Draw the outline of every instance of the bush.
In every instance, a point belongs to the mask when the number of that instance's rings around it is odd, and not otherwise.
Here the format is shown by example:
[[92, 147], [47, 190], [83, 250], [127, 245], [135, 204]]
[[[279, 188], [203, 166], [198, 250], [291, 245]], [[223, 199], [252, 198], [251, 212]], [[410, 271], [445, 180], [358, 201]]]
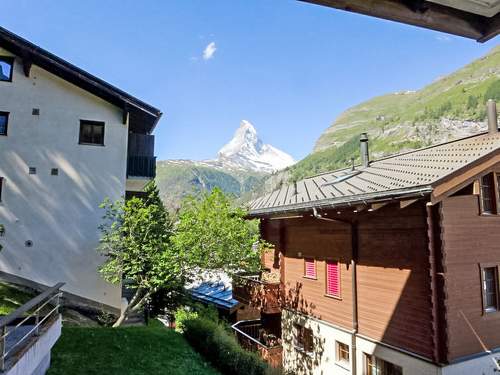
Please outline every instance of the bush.
[[197, 318], [198, 317], [198, 313], [196, 311], [190, 310], [184, 307], [181, 307], [176, 310], [175, 315], [175, 331], [176, 331], [180, 333], [184, 333], [185, 327], [185, 322], [189, 320], [193, 320]]
[[184, 336], [194, 349], [207, 359], [211, 364], [223, 374], [231, 375], [243, 373], [247, 375], [266, 375], [270, 374], [274, 371], [254, 353], [248, 352], [240, 347], [235, 337], [226, 331], [223, 326], [211, 320], [204, 318], [197, 318], [184, 320]]

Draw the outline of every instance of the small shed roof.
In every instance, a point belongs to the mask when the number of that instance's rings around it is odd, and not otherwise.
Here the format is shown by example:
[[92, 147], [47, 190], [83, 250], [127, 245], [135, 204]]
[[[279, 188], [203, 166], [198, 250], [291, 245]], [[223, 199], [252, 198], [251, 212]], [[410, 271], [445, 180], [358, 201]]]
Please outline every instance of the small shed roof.
[[192, 288], [188, 289], [193, 298], [202, 302], [207, 303], [215, 304], [219, 308], [225, 309], [231, 311], [236, 308], [240, 303], [232, 297], [232, 287], [228, 285], [221, 281], [218, 282], [203, 282], [197, 286]]
[[279, 212], [296, 211], [314, 207], [319, 208], [341, 206], [358, 203], [379, 200], [383, 198], [403, 198], [407, 196], [423, 195], [431, 193], [435, 186], [456, 174], [499, 151], [500, 147], [500, 133], [484, 133], [479, 135], [461, 139], [373, 161], [366, 167], [357, 166], [353, 170], [349, 168], [321, 174], [290, 184], [257, 199], [250, 203], [250, 216], [256, 216]]

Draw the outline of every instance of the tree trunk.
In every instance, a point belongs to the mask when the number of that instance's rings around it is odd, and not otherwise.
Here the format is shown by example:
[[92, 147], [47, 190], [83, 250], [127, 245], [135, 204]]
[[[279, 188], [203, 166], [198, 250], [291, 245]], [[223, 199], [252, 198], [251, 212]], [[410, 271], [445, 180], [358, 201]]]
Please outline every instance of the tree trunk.
[[118, 327], [125, 321], [128, 316], [129, 313], [133, 310], [136, 305], [138, 305], [138, 302], [142, 302], [145, 298], [140, 298], [143, 292], [143, 288], [138, 288], [130, 302], [125, 309], [125, 310], [121, 311], [121, 313], [119, 317], [112, 327], [114, 328]]

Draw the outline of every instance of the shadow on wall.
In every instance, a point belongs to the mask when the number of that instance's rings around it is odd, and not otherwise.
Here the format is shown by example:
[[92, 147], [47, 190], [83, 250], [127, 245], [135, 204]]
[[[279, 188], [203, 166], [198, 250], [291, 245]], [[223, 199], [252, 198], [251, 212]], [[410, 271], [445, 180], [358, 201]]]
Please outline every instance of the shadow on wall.
[[[56, 149], [68, 147], [57, 142], [51, 147], [36, 146], [29, 154], [30, 160], [13, 151], [2, 151], [2, 163], [0, 167], [0, 176], [5, 176], [0, 209], [0, 220], [5, 226], [5, 236], [1, 239], [4, 248], [0, 254], [0, 271], [24, 277], [46, 285], [61, 281], [67, 283], [65, 289], [85, 297], [95, 297], [95, 292], [103, 298], [113, 289], [97, 273], [97, 268], [103, 259], [95, 250], [99, 240], [98, 225], [104, 212], [98, 206], [107, 196], [117, 200], [120, 194], [124, 194], [125, 170], [125, 159], [116, 153], [111, 154], [103, 148], [79, 146], [71, 154], [71, 160]], [[37, 167], [36, 174], [28, 174], [29, 167]], [[51, 168], [58, 168], [58, 175], [51, 175]], [[123, 175], [111, 173], [123, 169]], [[26, 246], [26, 241], [31, 241], [32, 246]], [[88, 277], [90, 272], [94, 273], [96, 277]]]
[[[429, 359], [433, 358], [433, 339], [431, 288], [429, 272], [429, 258], [426, 220], [424, 203], [417, 203], [402, 209], [398, 205], [389, 205], [379, 210], [357, 215], [359, 237], [357, 274], [358, 296], [358, 314], [359, 334], [390, 345], [410, 351]], [[296, 255], [299, 250], [307, 256], [316, 257], [319, 267], [324, 268], [324, 258], [329, 257], [340, 259], [345, 270], [345, 281], [343, 285], [343, 300], [336, 300], [325, 296], [325, 282], [323, 276], [314, 281], [307, 280], [307, 289], [302, 281], [296, 280], [303, 275], [291, 276], [287, 268], [286, 289], [282, 296], [283, 316], [283, 342], [289, 344], [284, 346], [284, 361], [295, 358], [295, 363], [284, 363], [286, 368], [292, 364], [298, 374], [314, 374], [314, 368], [321, 364], [326, 354], [331, 358], [335, 357], [335, 345], [325, 348], [325, 341], [318, 325], [314, 324], [314, 353], [303, 353], [295, 348], [296, 336], [294, 324], [301, 324], [301, 318], [288, 317], [287, 309], [341, 326], [348, 330], [352, 330], [351, 282], [350, 242], [338, 238], [340, 232], [345, 230], [345, 224], [307, 219], [298, 219], [293, 225], [293, 236], [287, 231], [285, 241], [287, 245], [286, 256], [293, 263], [298, 264], [302, 258]], [[378, 354], [380, 345], [374, 344], [374, 352], [368, 354]], [[337, 246], [326, 246], [334, 242]], [[306, 237], [309, 241], [299, 241]], [[290, 241], [291, 236], [296, 242]]]

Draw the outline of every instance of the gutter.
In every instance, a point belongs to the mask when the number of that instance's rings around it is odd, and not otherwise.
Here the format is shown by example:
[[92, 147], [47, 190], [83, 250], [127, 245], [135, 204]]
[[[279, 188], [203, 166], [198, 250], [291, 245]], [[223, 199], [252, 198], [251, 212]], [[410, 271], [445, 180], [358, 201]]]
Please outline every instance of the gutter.
[[346, 197], [341, 197], [330, 199], [326, 199], [275, 207], [254, 209], [249, 212], [248, 217], [252, 218], [264, 216], [270, 216], [274, 214], [283, 214], [294, 213], [309, 210], [314, 208], [319, 209], [329, 209], [347, 207], [358, 204], [364, 204], [377, 202], [390, 201], [396, 199], [423, 197], [428, 194], [432, 193], [433, 189], [432, 185], [428, 185], [415, 188], [409, 188], [393, 190], [380, 193], [379, 192], [356, 195], [346, 199]]

